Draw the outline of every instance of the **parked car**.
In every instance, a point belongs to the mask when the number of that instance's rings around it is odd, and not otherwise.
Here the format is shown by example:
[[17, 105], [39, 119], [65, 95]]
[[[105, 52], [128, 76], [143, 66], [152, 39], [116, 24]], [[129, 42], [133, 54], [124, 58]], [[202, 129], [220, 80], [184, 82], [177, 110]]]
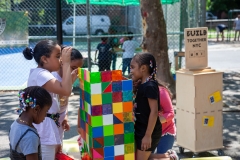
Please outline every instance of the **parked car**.
[[[108, 30], [111, 24], [110, 22], [110, 18], [108, 16], [104, 15], [93, 15], [91, 16], [90, 17], [90, 24], [91, 28], [90, 30], [91, 34], [101, 35], [105, 33], [108, 33]], [[87, 16], [75, 16], [75, 26], [76, 26], [75, 30], [75, 34], [87, 34]], [[68, 17], [62, 24], [63, 35], [73, 35], [73, 29], [74, 17], [72, 16], [70, 17]]]
[[210, 12], [206, 12], [206, 20], [213, 20], [217, 19], [217, 16], [215, 16]]

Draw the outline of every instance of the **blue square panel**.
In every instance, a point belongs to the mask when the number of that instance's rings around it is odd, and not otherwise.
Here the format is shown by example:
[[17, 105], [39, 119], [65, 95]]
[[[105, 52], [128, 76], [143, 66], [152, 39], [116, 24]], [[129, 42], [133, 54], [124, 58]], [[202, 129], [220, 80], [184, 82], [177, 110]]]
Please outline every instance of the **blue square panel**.
[[104, 157], [114, 157], [114, 146], [110, 146], [108, 147], [104, 147]]
[[93, 127], [92, 130], [93, 138], [96, 138], [103, 137], [103, 126], [99, 126], [101, 127]]
[[114, 157], [105, 157], [104, 160], [114, 160]]
[[117, 82], [112, 82], [112, 92], [121, 92], [122, 90], [122, 81], [115, 81]]
[[133, 89], [133, 84], [132, 80], [126, 80], [122, 81], [122, 90], [125, 91], [132, 91]]

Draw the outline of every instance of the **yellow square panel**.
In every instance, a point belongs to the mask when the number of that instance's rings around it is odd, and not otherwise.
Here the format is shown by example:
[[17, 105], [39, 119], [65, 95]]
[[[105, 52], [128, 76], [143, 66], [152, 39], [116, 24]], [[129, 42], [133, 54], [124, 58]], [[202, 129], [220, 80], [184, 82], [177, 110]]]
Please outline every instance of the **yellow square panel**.
[[118, 102], [120, 103], [113, 103], [113, 113], [122, 113], [123, 111], [123, 106], [122, 102]]
[[100, 94], [92, 94], [91, 97], [91, 104], [92, 106], [97, 105], [101, 105], [102, 103], [102, 95]]
[[81, 78], [79, 81], [80, 81], [80, 87], [83, 91], [84, 89], [84, 82]]
[[132, 154], [125, 154], [124, 157], [125, 160], [135, 160], [135, 158], [134, 153], [130, 153]]
[[86, 132], [86, 143], [89, 144], [89, 136]]
[[84, 70], [84, 80], [87, 80], [85, 81], [90, 82], [90, 72], [88, 70]]
[[78, 78], [81, 79], [81, 68], [78, 68]]

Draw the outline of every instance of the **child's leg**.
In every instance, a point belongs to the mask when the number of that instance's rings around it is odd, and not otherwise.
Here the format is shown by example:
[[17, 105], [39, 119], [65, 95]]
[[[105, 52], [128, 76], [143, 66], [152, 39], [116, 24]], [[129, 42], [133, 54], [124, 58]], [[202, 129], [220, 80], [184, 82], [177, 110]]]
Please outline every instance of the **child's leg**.
[[174, 142], [175, 137], [172, 135], [167, 134], [167, 135], [162, 136], [159, 143], [158, 142], [157, 151], [158, 154], [162, 154], [166, 153], [169, 149], [172, 149]]
[[124, 74], [126, 70], [128, 65], [127, 62], [127, 58], [124, 58], [122, 61], [122, 70], [123, 74]]
[[151, 152], [152, 151], [142, 151], [137, 149], [136, 152], [136, 160], [148, 160], [150, 156]]
[[168, 150], [167, 153], [161, 154], [151, 154], [149, 158], [149, 160], [179, 160], [179, 158], [177, 154], [174, 150]]
[[55, 158], [56, 149], [56, 145], [41, 145], [42, 156], [42, 160], [54, 160]]
[[132, 58], [129, 58], [128, 61], [128, 74], [130, 74], [130, 65]]
[[103, 62], [105, 61], [99, 60], [98, 66], [99, 68], [99, 72], [102, 71], [104, 71], [104, 67], [103, 69], [104, 65]]

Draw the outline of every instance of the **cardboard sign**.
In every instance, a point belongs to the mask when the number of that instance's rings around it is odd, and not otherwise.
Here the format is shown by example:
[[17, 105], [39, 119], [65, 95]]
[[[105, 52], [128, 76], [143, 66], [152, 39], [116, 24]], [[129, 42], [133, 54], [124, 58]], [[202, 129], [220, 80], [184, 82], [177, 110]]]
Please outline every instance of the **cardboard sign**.
[[186, 69], [203, 69], [207, 67], [208, 67], [208, 48], [207, 50], [208, 44], [208, 29], [207, 27], [204, 27], [200, 28], [187, 28], [184, 30], [185, 48], [185, 59]]

